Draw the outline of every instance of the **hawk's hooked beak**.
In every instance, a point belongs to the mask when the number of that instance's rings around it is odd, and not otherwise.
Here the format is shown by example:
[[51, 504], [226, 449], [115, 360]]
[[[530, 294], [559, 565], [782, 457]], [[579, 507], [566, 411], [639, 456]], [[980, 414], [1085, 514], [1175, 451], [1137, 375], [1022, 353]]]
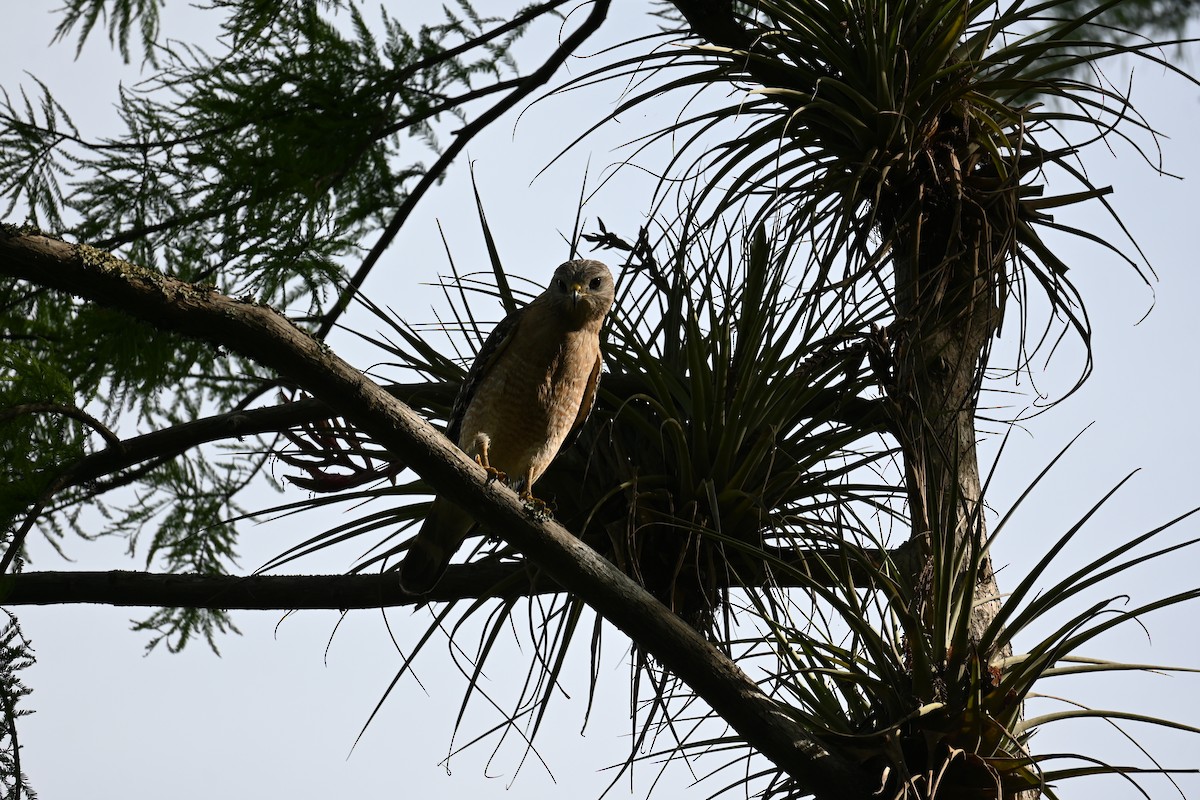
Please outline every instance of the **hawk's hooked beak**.
[[577, 307], [580, 300], [587, 292], [583, 283], [578, 282], [571, 284], [570, 288], [573, 307]]

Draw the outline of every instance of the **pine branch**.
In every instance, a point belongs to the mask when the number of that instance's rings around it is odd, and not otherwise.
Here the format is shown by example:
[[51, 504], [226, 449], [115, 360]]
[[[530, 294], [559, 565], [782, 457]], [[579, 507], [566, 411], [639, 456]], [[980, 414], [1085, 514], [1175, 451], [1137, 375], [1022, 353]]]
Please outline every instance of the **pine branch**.
[[[199, 445], [221, 440], [279, 432], [298, 425], [328, 418], [335, 414], [335, 408], [320, 400], [309, 398], [274, 406], [227, 412], [184, 423], [131, 438], [82, 458], [71, 469], [72, 486], [89, 482], [145, 462], [176, 457]], [[449, 404], [457, 388], [445, 383], [390, 384], [383, 389], [400, 400], [410, 403], [417, 398], [425, 399], [434, 398]]]
[[[444, 602], [488, 598], [510, 599], [565, 592], [563, 585], [522, 563], [490, 559], [450, 567], [431, 593], [418, 598], [401, 592], [395, 573], [328, 575], [255, 575], [245, 576], [166, 574], [131, 571], [88, 572], [80, 571], [29, 571], [0, 577], [0, 606], [83, 604], [225, 610], [339, 610], [392, 608], [428, 602]], [[775, 584], [783, 588], [837, 581], [823, 565], [836, 561], [840, 555], [832, 550], [812, 550], [780, 558], [792, 569], [781, 572]], [[916, 549], [907, 543], [893, 550], [871, 553], [876, 560], [890, 559], [902, 573], [917, 557]], [[863, 568], [853, 567], [842, 578], [869, 587], [872, 576]], [[808, 575], [803, 581], [796, 578], [796, 572]]]
[[38, 402], [34, 403], [23, 403], [0, 409], [0, 422], [26, 414], [50, 413], [66, 416], [82, 422], [98, 434], [111, 446], [119, 446], [120, 442], [119, 438], [100, 421], [80, 408], [60, 403]]
[[336, 404], [338, 412], [409, 464], [441, 495], [465, 508], [539, 566], [545, 573], [588, 603], [695, 691], [746, 741], [819, 798], [867, 798], [870, 793], [857, 766], [830, 753], [794, 719], [788, 707], [767, 696], [741, 668], [611, 564], [556, 523], [532, 518], [514, 493], [497, 482], [487, 483], [485, 472], [419, 416], [273, 309], [221, 295], [208, 287], [184, 283], [121, 260], [90, 247], [70, 244], [5, 225], [0, 231], [0, 274], [78, 296], [166, 329], [222, 345], [285, 376], [316, 397]]
[[96, 572], [52, 571], [19, 573], [0, 578], [0, 603], [6, 606], [79, 604], [236, 610], [343, 610], [399, 607], [424, 602], [488, 597], [511, 598], [563, 591], [561, 586], [544, 578], [533, 585], [524, 564], [489, 562], [450, 568], [438, 586], [426, 597], [414, 597], [401, 591], [395, 573], [363, 575], [291, 575], [213, 576], [168, 574], [127, 571]]

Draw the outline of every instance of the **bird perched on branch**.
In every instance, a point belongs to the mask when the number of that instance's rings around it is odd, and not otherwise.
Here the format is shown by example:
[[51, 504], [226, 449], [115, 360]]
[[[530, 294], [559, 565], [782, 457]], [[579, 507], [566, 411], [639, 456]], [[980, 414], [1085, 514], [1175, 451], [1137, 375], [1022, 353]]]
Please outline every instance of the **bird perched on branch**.
[[[511, 477], [523, 498], [532, 499], [531, 489], [563, 446], [572, 443], [592, 409], [601, 372], [599, 330], [614, 300], [614, 280], [608, 266], [593, 260], [570, 260], [557, 268], [548, 287], [526, 306], [507, 316], [484, 342], [455, 401], [446, 435], [494, 476]], [[437, 497], [401, 565], [400, 586], [410, 594], [425, 594], [437, 584], [451, 559], [475, 523], [472, 516], [446, 499]]]

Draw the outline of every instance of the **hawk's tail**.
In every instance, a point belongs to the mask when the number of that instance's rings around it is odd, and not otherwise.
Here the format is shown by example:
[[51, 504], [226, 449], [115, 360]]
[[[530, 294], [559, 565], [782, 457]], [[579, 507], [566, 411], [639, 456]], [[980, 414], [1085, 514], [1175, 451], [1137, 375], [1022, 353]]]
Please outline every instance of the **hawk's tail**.
[[409, 594], [420, 595], [428, 593], [440, 580], [455, 553], [475, 523], [472, 517], [454, 504], [436, 497], [428, 514], [402, 563], [399, 579], [402, 590]]

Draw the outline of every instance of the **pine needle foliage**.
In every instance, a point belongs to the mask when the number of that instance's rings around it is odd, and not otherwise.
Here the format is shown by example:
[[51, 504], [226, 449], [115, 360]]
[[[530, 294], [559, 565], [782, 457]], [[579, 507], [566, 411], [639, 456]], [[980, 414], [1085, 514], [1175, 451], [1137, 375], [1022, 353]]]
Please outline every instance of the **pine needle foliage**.
[[[1112, 138], [1131, 144], [1153, 164], [1153, 131], [1101, 70], [1107, 61], [1123, 56], [1143, 58], [1192, 80], [1160, 54], [1161, 42], [1113, 43], [1109, 27], [1095, 21], [1120, 3], [1101, 3], [1078, 15], [1056, 3], [925, 2], [887, 3], [849, 2], [735, 4], [698, 33], [709, 41], [698, 43], [691, 28], [656, 36], [661, 45], [649, 56], [641, 52], [580, 77], [567, 88], [617, 80], [627, 88], [622, 102], [601, 124], [671, 91], [710, 99], [688, 103], [700, 109], [638, 143], [643, 149], [668, 138], [679, 146], [664, 173], [663, 205], [676, 187], [703, 187], [681, 205], [703, 225], [751, 200], [759, 205], [755, 220], [777, 220], [812, 242], [810, 269], [824, 282], [891, 282], [893, 259], [918, 258], [927, 273], [964, 252], [978, 253], [978, 269], [989, 277], [978, 293], [1004, 311], [1008, 300], [1041, 291], [1056, 317], [1088, 343], [1091, 327], [1067, 268], [1043, 238], [1048, 230], [1060, 231], [1101, 243], [1147, 278], [1136, 250], [1054, 221], [1052, 210], [1102, 198], [1112, 189], [1092, 185], [1079, 161], [1080, 150]], [[1057, 196], [1044, 196], [1050, 180], [1077, 185]], [[902, 317], [904, 286], [897, 285], [891, 302]], [[700, 17], [702, 3], [678, 3], [684, 14]], [[1085, 81], [1077, 70], [1094, 70]]]
[[33, 665], [36, 661], [31, 643], [25, 637], [16, 618], [9, 612], [5, 611], [5, 623], [0, 635], [0, 790], [6, 800], [19, 800], [23, 797], [29, 800], [36, 800], [37, 795], [30, 786], [21, 762], [21, 747], [17, 730], [17, 720], [34, 712], [21, 704], [31, 693], [31, 689], [22, 682], [20, 673]]
[[[224, 16], [215, 50], [159, 38], [158, 2], [79, 0], [63, 7], [58, 37], [76, 34], [80, 48], [99, 25], [128, 59], [134, 31], [139, 31], [153, 72], [117, 95], [118, 133], [102, 138], [82, 133], [48, 85], [33, 77], [27, 86], [0, 88], [0, 208], [28, 213], [27, 231], [42, 227], [195, 284], [284, 309], [315, 332], [347, 282], [346, 262], [361, 255], [365, 239], [384, 227], [420, 180], [441, 178], [429, 165], [440, 154], [448, 125], [460, 125], [480, 100], [511, 90], [520, 78], [511, 50], [530, 23], [562, 3], [546, 3], [501, 20], [480, 15], [466, 2], [445, 6], [438, 21], [409, 29], [384, 12], [369, 22], [351, 2], [216, 3], [208, 12]], [[247, 512], [236, 498], [248, 485], [275, 484], [264, 470], [273, 435], [252, 443], [198, 448], [186, 461], [159, 457], [97, 480], [74, 481], [68, 467], [123, 418], [160, 429], [247, 405], [280, 384], [276, 375], [242, 358], [75, 300], [6, 282], [0, 288], [3, 317], [0, 388], [10, 410], [0, 423], [30, 460], [6, 460], [0, 518], [15, 528], [32, 519], [55, 542], [67, 534], [121, 536], [153, 565], [173, 572], [224, 573], [234, 564], [236, 530], [226, 522]], [[171, 609], [147, 624], [170, 631], [177, 622], [181, 643], [196, 626]], [[224, 612], [203, 612], [205, 631], [229, 629]], [[85, 507], [101, 512], [100, 530], [93, 515], [79, 519]], [[80, 423], [84, 407], [94, 425]]]

